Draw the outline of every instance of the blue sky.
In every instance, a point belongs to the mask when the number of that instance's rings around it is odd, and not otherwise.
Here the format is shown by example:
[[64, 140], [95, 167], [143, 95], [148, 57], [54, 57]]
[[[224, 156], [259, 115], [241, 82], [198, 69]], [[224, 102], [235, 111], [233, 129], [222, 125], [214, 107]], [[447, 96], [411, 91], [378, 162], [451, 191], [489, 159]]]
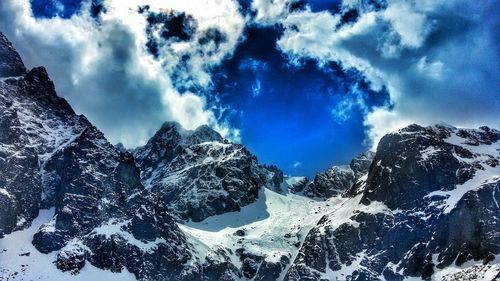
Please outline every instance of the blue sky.
[[[276, 47], [276, 41], [282, 31], [275, 27], [248, 27], [245, 32], [246, 40], [238, 46], [233, 56], [215, 70], [215, 84], [210, 94], [218, 94], [224, 104], [235, 110], [227, 116], [233, 125], [241, 129], [243, 143], [249, 147], [264, 163], [274, 163], [289, 173], [304, 174], [310, 175], [322, 168], [337, 164], [347, 164], [353, 156], [368, 149], [367, 144], [363, 145], [364, 138], [363, 119], [358, 109], [353, 109], [345, 120], [336, 118], [332, 110], [344, 96], [348, 95], [352, 85], [362, 82], [362, 77], [354, 71], [345, 72], [334, 64], [319, 67], [314, 60], [305, 60], [301, 66], [291, 66]], [[369, 105], [381, 105], [387, 100], [387, 94], [366, 91]]]
[[[499, 6], [497, 1], [482, 3], [461, 0], [424, 2], [392, 1], [364, 1], [282, 0], [278, 1], [258, 0], [203, 2], [141, 0], [136, 3], [95, 0], [8, 0], [0, 2], [0, 28], [13, 42], [29, 66], [45, 65], [55, 82], [58, 93], [68, 99], [77, 112], [83, 113], [102, 130], [112, 142], [124, 142], [129, 148], [144, 143], [165, 120], [176, 120], [189, 129], [207, 123], [228, 137], [243, 143], [264, 163], [278, 165], [285, 173], [310, 176], [335, 164], [345, 164], [358, 153], [375, 148], [381, 135], [411, 123], [427, 124], [446, 122], [459, 126], [500, 125], [499, 79]], [[28, 6], [29, 13], [18, 13]]]

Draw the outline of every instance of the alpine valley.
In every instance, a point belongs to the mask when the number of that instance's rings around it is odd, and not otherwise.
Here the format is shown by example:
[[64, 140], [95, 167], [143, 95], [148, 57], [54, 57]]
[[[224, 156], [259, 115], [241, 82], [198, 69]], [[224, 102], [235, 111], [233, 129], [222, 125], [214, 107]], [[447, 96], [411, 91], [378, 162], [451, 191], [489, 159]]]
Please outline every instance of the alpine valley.
[[492, 128], [463, 129], [444, 124], [426, 127], [411, 125], [383, 137], [375, 152], [362, 153], [345, 166], [334, 166], [312, 178], [285, 176], [278, 167], [261, 165], [255, 156], [242, 145], [230, 142], [206, 125], [189, 132], [174, 122], [166, 122], [144, 146], [128, 151], [121, 145], [112, 145], [85, 116], [76, 114], [68, 103], [56, 94], [54, 85], [43, 66], [27, 70], [19, 55], [5, 36], [0, 37], [0, 280], [311, 280], [499, 280], [500, 269], [500, 132]]

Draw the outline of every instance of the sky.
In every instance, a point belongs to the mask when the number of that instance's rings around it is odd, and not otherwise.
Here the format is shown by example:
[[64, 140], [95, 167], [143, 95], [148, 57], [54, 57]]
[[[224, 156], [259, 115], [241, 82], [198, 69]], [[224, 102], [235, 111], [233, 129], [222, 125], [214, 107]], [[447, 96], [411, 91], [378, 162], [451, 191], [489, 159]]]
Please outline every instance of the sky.
[[14, 43], [28, 67], [42, 65], [46, 67], [59, 95], [65, 97], [78, 113], [84, 114], [114, 143], [122, 142], [129, 149], [144, 144], [166, 120], [175, 120], [189, 130], [206, 123], [232, 141], [245, 144], [261, 163], [278, 165], [286, 174], [311, 176], [333, 165], [346, 164], [359, 153], [375, 149], [381, 136], [412, 123], [424, 125], [443, 122], [462, 127], [490, 126], [500, 129], [500, 41], [500, 1], [428, 0], [413, 1], [393, 0], [200, 0], [196, 1], [170, 0], [1, 0], [0, 5], [0, 30]]

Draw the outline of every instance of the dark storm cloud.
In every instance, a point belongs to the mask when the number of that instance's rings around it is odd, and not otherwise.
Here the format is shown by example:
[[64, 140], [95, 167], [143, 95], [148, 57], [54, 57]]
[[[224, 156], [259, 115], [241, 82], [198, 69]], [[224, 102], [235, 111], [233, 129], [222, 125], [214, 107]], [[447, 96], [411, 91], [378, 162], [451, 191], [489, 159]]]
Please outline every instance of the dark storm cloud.
[[[103, 28], [106, 28], [105, 36], [100, 39], [99, 54], [103, 59], [90, 67], [91, 71], [85, 74], [78, 83], [77, 88], [82, 94], [73, 96], [71, 100], [81, 108], [86, 108], [86, 114], [90, 116], [92, 120], [98, 120], [98, 124], [106, 131], [122, 132], [125, 137], [132, 128], [140, 128], [149, 123], [160, 124], [166, 116], [170, 115], [162, 105], [162, 88], [153, 80], [149, 79], [140, 73], [135, 66], [136, 62], [136, 53], [135, 38], [133, 34], [118, 23], [109, 23]], [[141, 132], [146, 136], [152, 133], [152, 131]], [[121, 119], [126, 117], [127, 122], [117, 122]]]
[[[144, 124], [154, 124], [158, 126], [172, 114], [162, 106], [162, 87], [153, 79], [149, 79], [136, 67], [137, 63], [135, 37], [128, 29], [116, 22], [107, 22], [102, 28], [102, 37], [95, 37], [97, 47], [93, 60], [90, 65], [84, 66], [82, 60], [83, 50], [73, 47], [70, 41], [62, 40], [55, 38], [40, 38], [35, 34], [26, 34], [22, 41], [28, 41], [35, 45], [43, 46], [44, 52], [40, 52], [29, 45], [14, 42], [16, 47], [21, 53], [25, 62], [31, 67], [38, 65], [39, 60], [48, 70], [51, 78], [55, 80], [58, 94], [68, 99], [77, 112], [82, 112], [113, 140], [121, 141], [128, 144], [133, 143], [130, 132], [131, 128], [135, 128], [134, 133], [138, 137], [146, 138], [154, 132], [152, 126]], [[9, 38], [16, 38], [13, 33], [7, 32]], [[82, 73], [83, 68], [87, 69]]]

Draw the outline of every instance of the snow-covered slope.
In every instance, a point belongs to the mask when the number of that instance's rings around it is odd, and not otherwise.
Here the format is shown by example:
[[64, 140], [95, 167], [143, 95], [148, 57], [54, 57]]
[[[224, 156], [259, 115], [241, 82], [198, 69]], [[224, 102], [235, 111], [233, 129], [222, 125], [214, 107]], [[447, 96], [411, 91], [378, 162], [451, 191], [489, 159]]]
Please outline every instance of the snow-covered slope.
[[190, 236], [198, 248], [224, 249], [231, 257], [235, 265], [242, 269], [244, 276], [250, 279], [255, 277], [255, 280], [268, 279], [272, 276], [276, 278], [281, 275], [283, 270], [288, 267], [290, 260], [294, 259], [300, 245], [309, 231], [326, 211], [346, 199], [334, 198], [324, 201], [316, 201], [304, 196], [287, 193], [279, 193], [265, 188], [260, 191], [259, 199], [255, 202], [244, 207], [238, 212], [232, 212], [210, 217], [201, 222], [192, 222], [185, 224], [179, 224], [182, 230]]

